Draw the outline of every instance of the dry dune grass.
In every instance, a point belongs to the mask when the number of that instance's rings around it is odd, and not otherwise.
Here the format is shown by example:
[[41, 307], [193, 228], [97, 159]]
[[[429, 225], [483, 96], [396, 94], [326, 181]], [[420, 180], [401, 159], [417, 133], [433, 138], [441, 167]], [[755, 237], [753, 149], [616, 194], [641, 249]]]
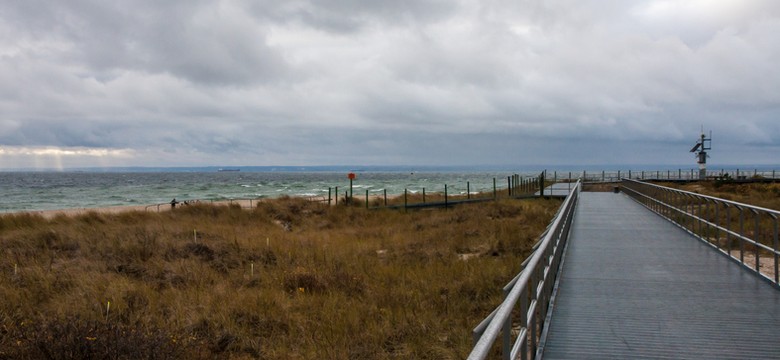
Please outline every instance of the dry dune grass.
[[424, 358], [463, 358], [470, 349], [470, 330], [501, 301], [500, 288], [511, 279], [560, 204], [555, 200], [501, 201], [426, 211], [366, 210], [358, 206], [329, 207], [300, 199], [285, 198], [258, 204], [252, 211], [234, 206], [196, 205], [161, 213], [128, 212], [113, 214], [91, 212], [76, 216], [59, 215], [49, 219], [29, 214], [3, 215], [0, 224], [0, 359], [131, 358], [258, 358], [279, 359], [310, 358], [345, 359]]
[[707, 181], [684, 184], [665, 183], [661, 185], [672, 187], [679, 188], [684, 190], [734, 201], [780, 211], [780, 183], [739, 183]]

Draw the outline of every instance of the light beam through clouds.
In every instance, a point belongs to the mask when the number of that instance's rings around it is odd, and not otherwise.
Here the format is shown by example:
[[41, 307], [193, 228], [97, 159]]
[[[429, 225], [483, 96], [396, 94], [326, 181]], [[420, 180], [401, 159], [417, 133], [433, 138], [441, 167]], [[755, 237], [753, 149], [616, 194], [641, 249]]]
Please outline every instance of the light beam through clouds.
[[116, 166], [116, 160], [133, 158], [134, 154], [133, 150], [123, 149], [89, 148], [83, 147], [34, 147], [12, 146], [0, 146], [0, 159], [4, 159], [4, 165], [16, 168], [37, 168], [63, 170], [67, 167], [74, 167], [97, 166], [105, 167]]

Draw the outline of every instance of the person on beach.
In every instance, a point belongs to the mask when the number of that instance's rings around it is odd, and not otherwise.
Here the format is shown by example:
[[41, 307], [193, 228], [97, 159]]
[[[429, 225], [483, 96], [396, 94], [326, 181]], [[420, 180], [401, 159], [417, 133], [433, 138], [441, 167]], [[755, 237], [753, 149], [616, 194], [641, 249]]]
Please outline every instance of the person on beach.
[[175, 209], [177, 202], [175, 198], [172, 198], [174, 199], [170, 202], [172, 210], [173, 209]]

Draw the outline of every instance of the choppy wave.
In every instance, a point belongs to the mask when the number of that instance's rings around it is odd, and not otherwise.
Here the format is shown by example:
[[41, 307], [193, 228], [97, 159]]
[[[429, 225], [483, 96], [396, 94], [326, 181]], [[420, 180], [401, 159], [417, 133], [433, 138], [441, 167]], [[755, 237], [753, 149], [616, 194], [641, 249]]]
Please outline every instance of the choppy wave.
[[[191, 200], [217, 200], [259, 198], [273, 198], [281, 196], [323, 196], [330, 192], [334, 195], [337, 187], [340, 195], [349, 190], [349, 180], [341, 173], [313, 172], [252, 172], [190, 173], [182, 172], [126, 173], [52, 172], [0, 172], [0, 212], [149, 204], [167, 204], [175, 197], [178, 201]], [[375, 194], [387, 191], [388, 195], [401, 195], [406, 188], [412, 194], [427, 192], [444, 192], [445, 183], [452, 193], [465, 193], [468, 181], [470, 192], [492, 191], [493, 177], [501, 182], [509, 174], [484, 172], [450, 173], [361, 172], [353, 184], [354, 195], [364, 194], [366, 190]]]

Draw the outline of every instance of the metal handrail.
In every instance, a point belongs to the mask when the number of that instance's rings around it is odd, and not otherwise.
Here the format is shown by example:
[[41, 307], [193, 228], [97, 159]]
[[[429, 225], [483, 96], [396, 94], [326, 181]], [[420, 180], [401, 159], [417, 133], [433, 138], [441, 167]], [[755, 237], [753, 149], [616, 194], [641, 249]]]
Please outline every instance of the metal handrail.
[[[778, 226], [779, 211], [710, 196], [629, 179], [622, 179], [622, 185], [624, 192], [648, 208], [674, 223], [776, 286], [780, 289], [780, 252]], [[773, 263], [771, 271], [762, 271], [761, 264], [768, 256]], [[754, 256], [752, 264], [746, 262], [745, 254]]]
[[[538, 246], [528, 259], [524, 268], [507, 286], [512, 286], [504, 300], [493, 313], [480, 323], [474, 330], [475, 345], [468, 359], [486, 359], [498, 337], [502, 335], [502, 353], [504, 359], [527, 359], [535, 354], [540, 336], [545, 325], [543, 324], [552, 294], [556, 277], [564, 247], [567, 241], [582, 183], [578, 181], [566, 198]], [[518, 310], [520, 329], [512, 342], [513, 310]]]
[[[553, 171], [548, 177], [556, 182], [559, 181], [573, 181], [580, 178], [584, 183], [593, 182], [617, 182], [624, 178], [646, 180], [656, 180], [660, 181], [664, 180], [675, 181], [694, 181], [701, 180], [699, 169], [687, 169], [680, 168], [676, 169], [652, 170], [597, 170], [561, 171]], [[710, 170], [705, 173], [705, 178], [727, 181], [773, 180], [780, 179], [780, 171], [774, 170], [747, 170], [733, 169], [731, 170], [719, 169]]]

